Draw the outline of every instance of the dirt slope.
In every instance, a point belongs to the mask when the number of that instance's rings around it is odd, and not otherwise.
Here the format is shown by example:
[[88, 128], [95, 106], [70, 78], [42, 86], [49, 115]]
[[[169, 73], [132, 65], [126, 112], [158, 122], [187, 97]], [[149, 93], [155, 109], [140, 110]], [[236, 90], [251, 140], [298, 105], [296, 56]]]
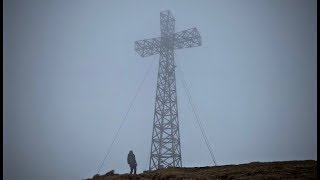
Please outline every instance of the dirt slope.
[[304, 161], [294, 161], [272, 162], [255, 162], [247, 164], [233, 165], [206, 167], [182, 168], [167, 168], [150, 172], [147, 172], [136, 175], [125, 174], [121, 175], [110, 172], [104, 175], [96, 175], [92, 178], [88, 178], [95, 180], [130, 179], [141, 179], [139, 180], [148, 179], [247, 179], [257, 180], [264, 179], [316, 179], [317, 173], [317, 161], [309, 160]]

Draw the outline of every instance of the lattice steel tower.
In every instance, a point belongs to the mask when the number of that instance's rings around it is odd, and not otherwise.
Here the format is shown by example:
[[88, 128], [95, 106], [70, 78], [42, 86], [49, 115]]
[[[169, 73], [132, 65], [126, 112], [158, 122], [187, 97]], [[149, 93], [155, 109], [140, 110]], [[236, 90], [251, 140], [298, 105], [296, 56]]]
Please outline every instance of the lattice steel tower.
[[200, 46], [201, 44], [201, 38], [196, 28], [193, 28], [175, 33], [175, 20], [170, 11], [168, 10], [160, 13], [160, 21], [161, 37], [142, 40], [135, 42], [135, 50], [143, 57], [160, 54], [160, 57], [158, 69], [158, 76], [156, 94], [154, 117], [151, 150], [149, 166], [149, 170], [153, 170], [168, 166], [178, 167], [182, 167], [180, 139], [178, 115], [177, 97], [175, 73], [174, 50], [179, 49]]

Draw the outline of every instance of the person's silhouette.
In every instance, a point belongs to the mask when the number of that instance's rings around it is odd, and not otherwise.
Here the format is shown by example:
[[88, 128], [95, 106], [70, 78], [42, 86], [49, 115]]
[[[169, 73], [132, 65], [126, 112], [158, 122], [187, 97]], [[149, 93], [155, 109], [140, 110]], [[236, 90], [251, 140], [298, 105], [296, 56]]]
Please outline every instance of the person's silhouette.
[[127, 158], [127, 161], [130, 167], [130, 173], [131, 175], [133, 170], [134, 170], [134, 174], [136, 174], [136, 170], [137, 164], [135, 157], [135, 155], [134, 155], [132, 150], [130, 150]]

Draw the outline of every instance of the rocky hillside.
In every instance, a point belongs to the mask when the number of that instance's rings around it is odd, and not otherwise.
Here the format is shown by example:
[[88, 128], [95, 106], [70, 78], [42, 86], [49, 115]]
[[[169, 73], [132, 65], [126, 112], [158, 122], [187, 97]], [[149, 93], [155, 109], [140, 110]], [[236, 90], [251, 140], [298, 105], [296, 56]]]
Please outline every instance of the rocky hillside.
[[96, 175], [90, 179], [96, 180], [129, 179], [138, 179], [142, 180], [147, 179], [202, 179], [200, 180], [209, 179], [244, 179], [248, 180], [273, 179], [316, 179], [317, 175], [317, 161], [309, 160], [304, 161], [294, 161], [272, 162], [254, 162], [247, 164], [206, 167], [182, 168], [167, 168], [149, 172], [145, 172], [137, 175], [123, 174], [121, 175], [115, 174], [113, 170], [104, 175]]

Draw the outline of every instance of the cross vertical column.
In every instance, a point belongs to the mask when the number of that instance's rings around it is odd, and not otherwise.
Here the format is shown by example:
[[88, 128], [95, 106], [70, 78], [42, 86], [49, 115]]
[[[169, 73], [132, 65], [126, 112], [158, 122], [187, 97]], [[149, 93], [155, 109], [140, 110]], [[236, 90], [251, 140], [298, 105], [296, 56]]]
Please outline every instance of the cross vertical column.
[[161, 40], [160, 45], [160, 55], [156, 95], [153, 130], [152, 137], [150, 161], [149, 170], [159, 169], [159, 168], [172, 166], [175, 167], [182, 167], [181, 157], [180, 138], [178, 116], [177, 97], [176, 86], [175, 71], [174, 54], [175, 20], [169, 11], [164, 11], [160, 13]]

